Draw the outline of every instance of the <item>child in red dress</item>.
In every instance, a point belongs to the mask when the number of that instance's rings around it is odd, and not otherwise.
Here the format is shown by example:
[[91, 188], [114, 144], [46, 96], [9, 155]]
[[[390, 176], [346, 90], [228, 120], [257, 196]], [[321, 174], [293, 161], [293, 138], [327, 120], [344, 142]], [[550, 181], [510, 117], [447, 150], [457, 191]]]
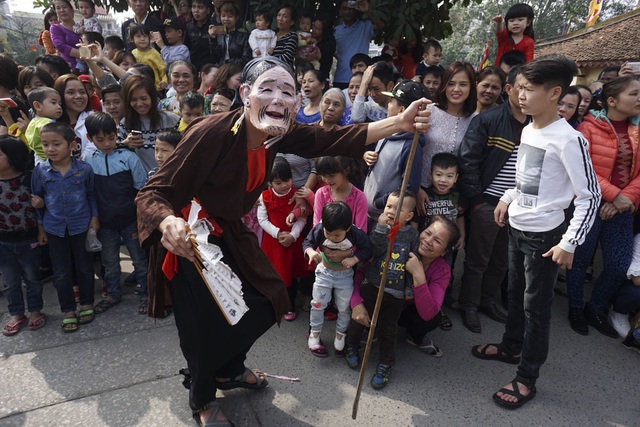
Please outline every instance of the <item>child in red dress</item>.
[[[293, 321], [296, 317], [295, 298], [297, 291], [297, 283], [294, 279], [308, 275], [307, 265], [302, 248], [303, 239], [299, 238], [307, 220], [304, 215], [299, 216], [292, 222], [296, 190], [292, 184], [292, 173], [289, 163], [283, 158], [277, 157], [273, 165], [269, 180], [269, 188], [261, 193], [257, 214], [258, 221], [264, 232], [261, 247], [283, 280], [287, 288], [291, 305], [290, 311], [283, 316], [286, 321]], [[305, 209], [306, 212], [311, 213], [313, 209]]]

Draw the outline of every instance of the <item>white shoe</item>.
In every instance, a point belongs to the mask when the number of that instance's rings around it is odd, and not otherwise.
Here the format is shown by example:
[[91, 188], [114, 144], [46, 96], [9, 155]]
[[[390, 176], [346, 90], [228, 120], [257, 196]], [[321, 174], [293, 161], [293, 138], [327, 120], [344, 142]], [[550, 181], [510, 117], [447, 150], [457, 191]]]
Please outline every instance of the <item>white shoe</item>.
[[[336, 333], [336, 335], [334, 341], [334, 346], [335, 350], [340, 351], [344, 350], [345, 345], [345, 341], [346, 335], [344, 335]], [[339, 335], [342, 335], [342, 338], [339, 338]]]
[[610, 310], [608, 316], [611, 324], [621, 338], [625, 338], [628, 334], [631, 328], [629, 321], [629, 318], [627, 314], [620, 313]]
[[314, 332], [311, 332], [308, 339], [308, 347], [312, 349], [317, 347], [320, 345], [320, 341], [319, 332], [317, 336], [314, 336]]

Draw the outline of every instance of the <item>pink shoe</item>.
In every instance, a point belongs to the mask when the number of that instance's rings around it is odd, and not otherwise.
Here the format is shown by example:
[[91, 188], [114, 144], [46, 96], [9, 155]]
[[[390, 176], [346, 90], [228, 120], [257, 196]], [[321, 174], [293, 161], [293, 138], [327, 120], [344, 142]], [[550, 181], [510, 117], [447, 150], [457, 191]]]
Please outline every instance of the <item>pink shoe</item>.
[[289, 321], [290, 322], [296, 319], [297, 315], [297, 313], [293, 311], [290, 311], [283, 316], [285, 321]]

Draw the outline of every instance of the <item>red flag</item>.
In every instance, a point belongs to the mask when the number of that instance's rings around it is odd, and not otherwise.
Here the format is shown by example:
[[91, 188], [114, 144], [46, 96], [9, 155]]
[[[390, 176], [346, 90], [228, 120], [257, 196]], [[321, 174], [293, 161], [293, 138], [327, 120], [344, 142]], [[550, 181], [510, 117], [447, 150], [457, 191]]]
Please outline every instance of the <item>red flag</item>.
[[482, 57], [477, 68], [478, 72], [485, 68], [489, 63], [488, 59], [489, 55], [490, 42], [491, 41], [487, 40], [483, 52]]

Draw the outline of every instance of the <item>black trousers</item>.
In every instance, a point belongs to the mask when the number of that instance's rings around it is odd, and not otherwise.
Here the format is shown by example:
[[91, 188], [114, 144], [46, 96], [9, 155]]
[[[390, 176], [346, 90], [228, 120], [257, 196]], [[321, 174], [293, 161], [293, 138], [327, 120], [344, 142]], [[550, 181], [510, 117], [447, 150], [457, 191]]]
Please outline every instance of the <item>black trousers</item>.
[[245, 369], [244, 363], [247, 354], [254, 342], [275, 323], [275, 314], [272, 303], [254, 288], [242, 275], [222, 241], [216, 243], [221, 246], [224, 254], [223, 262], [230, 266], [242, 281], [244, 298], [249, 310], [235, 326], [229, 325], [210, 292], [193, 263], [184, 258], [179, 258], [179, 271], [169, 285], [182, 352], [187, 362], [191, 376], [190, 403], [191, 409], [196, 412], [215, 399], [216, 390], [214, 377], [233, 378], [243, 373]]

